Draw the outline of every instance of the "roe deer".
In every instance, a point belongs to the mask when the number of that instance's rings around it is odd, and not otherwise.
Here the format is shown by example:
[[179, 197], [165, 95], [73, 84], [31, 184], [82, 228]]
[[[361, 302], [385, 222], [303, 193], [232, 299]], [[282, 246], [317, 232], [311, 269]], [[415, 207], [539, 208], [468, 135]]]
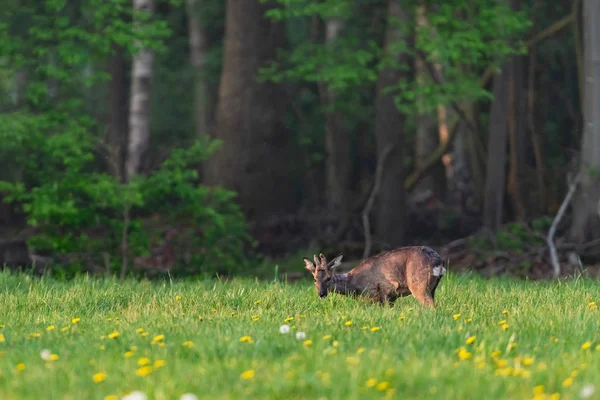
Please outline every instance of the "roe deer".
[[314, 255], [314, 262], [304, 257], [305, 267], [312, 273], [319, 296], [324, 299], [330, 291], [347, 295], [360, 295], [364, 294], [381, 303], [389, 302], [391, 304], [399, 297], [412, 294], [423, 306], [435, 308], [434, 294], [439, 282], [446, 271], [445, 264], [440, 255], [431, 248], [424, 246], [410, 246], [396, 249], [367, 258], [346, 274], [335, 274], [334, 270], [341, 264], [342, 253], [327, 264], [324, 254]]

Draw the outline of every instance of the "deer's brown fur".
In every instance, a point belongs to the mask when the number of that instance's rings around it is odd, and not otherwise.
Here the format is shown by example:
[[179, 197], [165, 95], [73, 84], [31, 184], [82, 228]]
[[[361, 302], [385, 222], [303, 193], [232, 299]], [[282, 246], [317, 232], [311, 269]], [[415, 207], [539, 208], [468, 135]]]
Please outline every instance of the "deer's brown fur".
[[320, 297], [326, 297], [329, 292], [335, 292], [347, 295], [366, 295], [382, 303], [392, 303], [399, 297], [406, 296], [411, 294], [425, 307], [435, 307], [434, 294], [439, 282], [446, 271], [445, 264], [440, 255], [431, 248], [424, 246], [410, 246], [396, 249], [367, 258], [346, 274], [335, 274], [334, 269], [341, 264], [342, 255], [338, 255], [328, 264], [324, 255], [314, 256], [314, 263], [307, 258], [303, 259], [306, 267], [311, 273], [315, 279], [315, 284]]

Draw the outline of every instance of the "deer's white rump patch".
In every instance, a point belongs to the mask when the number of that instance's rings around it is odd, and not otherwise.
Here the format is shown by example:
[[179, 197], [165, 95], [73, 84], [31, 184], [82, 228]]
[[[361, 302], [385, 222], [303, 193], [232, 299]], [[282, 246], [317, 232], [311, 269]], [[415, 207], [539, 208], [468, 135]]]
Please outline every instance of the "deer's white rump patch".
[[433, 271], [433, 275], [437, 277], [443, 276], [446, 272], [446, 268], [442, 266], [438, 265], [439, 266], [434, 267], [432, 273]]

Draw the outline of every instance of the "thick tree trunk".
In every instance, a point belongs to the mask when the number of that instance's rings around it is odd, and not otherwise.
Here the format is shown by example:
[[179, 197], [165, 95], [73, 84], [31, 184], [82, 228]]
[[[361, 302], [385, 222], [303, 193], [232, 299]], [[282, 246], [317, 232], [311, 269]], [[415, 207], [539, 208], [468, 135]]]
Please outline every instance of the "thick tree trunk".
[[488, 146], [488, 154], [483, 219], [484, 227], [491, 231], [496, 231], [502, 222], [503, 209], [504, 203], [505, 179], [507, 132], [507, 119], [509, 95], [508, 90], [513, 69], [511, 59], [504, 64], [501, 73], [494, 78], [493, 88], [494, 100], [491, 107]]
[[[432, 152], [436, 150], [441, 140], [440, 133], [442, 133], [440, 129], [445, 124], [445, 109], [438, 110], [438, 119], [441, 116], [443, 120], [438, 121], [433, 113], [429, 112], [423, 111], [425, 99], [420, 96], [417, 99], [417, 106], [419, 111], [416, 117], [416, 146], [415, 153], [416, 157], [415, 168], [422, 169], [425, 162]], [[439, 199], [445, 200], [446, 192], [446, 173], [444, 165], [440, 160], [422, 180], [415, 186], [414, 193], [417, 195], [427, 192]], [[428, 70], [423, 60], [419, 56], [415, 60], [415, 76], [418, 84], [423, 85], [428, 79]], [[424, 27], [428, 25], [426, 14], [426, 9], [424, 5], [420, 5], [417, 9], [416, 21], [418, 26]], [[436, 65], [437, 70], [441, 73], [441, 65]]]
[[127, 151], [128, 127], [127, 80], [126, 72], [127, 66], [124, 57], [124, 51], [122, 47], [115, 44], [113, 47], [114, 53], [110, 58], [108, 64], [108, 71], [111, 76], [108, 100], [109, 104], [108, 129], [107, 143], [109, 151], [109, 166], [112, 175], [124, 180], [125, 163]]
[[[393, 146], [388, 158], [383, 168], [378, 204], [376, 214], [375, 232], [378, 240], [388, 247], [398, 246], [403, 242], [406, 225], [406, 194], [404, 188], [404, 132], [405, 117], [397, 108], [394, 101], [393, 95], [384, 93], [385, 88], [397, 83], [406, 72], [387, 67], [380, 72], [377, 83], [376, 113], [375, 128], [377, 155], [379, 159], [386, 148]], [[385, 45], [386, 56], [396, 58], [400, 65], [407, 65], [410, 61], [407, 54], [398, 54], [394, 49], [394, 44], [403, 40], [407, 41], [412, 38], [404, 37], [395, 23], [388, 22], [386, 30]], [[388, 18], [394, 20], [407, 21], [408, 16], [395, 0], [388, 0]]]
[[205, 32], [205, 28], [202, 24], [199, 13], [199, 5], [201, 0], [186, 0], [186, 10], [187, 14], [189, 43], [191, 63], [194, 69], [194, 111], [196, 134], [197, 137], [210, 134], [212, 125], [212, 114], [209, 100], [211, 96], [206, 81], [205, 73], [206, 55], [208, 44], [208, 40]]
[[[129, 181], [134, 176], [139, 173], [142, 157], [149, 147], [150, 121], [150, 102], [152, 83], [152, 66], [153, 54], [151, 50], [147, 48], [143, 48], [133, 57], [132, 70], [132, 77], [130, 99], [129, 132], [128, 151], [126, 165], [126, 180]], [[135, 11], [149, 13], [153, 12], [153, 0], [133, 0], [133, 7]]]
[[582, 144], [580, 169], [581, 183], [574, 204], [574, 213], [569, 235], [573, 241], [583, 242], [588, 239], [595, 239], [600, 238], [600, 2], [596, 0], [583, 0], [583, 7], [584, 77], [584, 130]]
[[223, 69], [221, 79], [214, 137], [223, 141], [223, 147], [207, 162], [206, 177], [207, 183], [218, 184], [238, 192], [238, 201], [249, 218], [258, 218], [287, 210], [290, 206], [290, 186], [288, 170], [288, 135], [284, 123], [286, 104], [284, 87], [278, 84], [258, 82], [257, 76], [260, 67], [275, 57], [277, 51], [285, 43], [285, 26], [280, 22], [274, 22], [264, 17], [265, 12], [274, 7], [273, 2], [263, 3], [256, 0], [250, 1], [227, 0]]
[[[348, 211], [349, 193], [351, 166], [351, 146], [349, 134], [344, 122], [344, 116], [336, 111], [337, 93], [329, 88], [324, 84], [320, 84], [321, 103], [327, 109], [325, 145], [326, 155], [326, 199], [328, 210], [333, 213], [342, 216]], [[336, 19], [331, 19], [326, 22], [325, 31], [325, 39], [326, 45], [333, 45], [343, 27], [342, 22]]]

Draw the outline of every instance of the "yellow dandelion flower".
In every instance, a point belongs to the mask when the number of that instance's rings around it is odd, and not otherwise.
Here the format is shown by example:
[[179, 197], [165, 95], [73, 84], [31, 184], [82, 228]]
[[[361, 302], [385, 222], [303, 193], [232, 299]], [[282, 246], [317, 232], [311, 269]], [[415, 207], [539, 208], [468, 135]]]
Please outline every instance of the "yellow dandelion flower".
[[365, 349], [361, 347], [361, 349], [360, 347], [357, 351], [357, 354], [360, 354], [364, 352], [365, 350]]
[[538, 385], [533, 388], [533, 394], [535, 395], [539, 395], [544, 394], [544, 385]]
[[507, 315], [508, 314], [508, 310], [504, 309], [502, 312], [503, 315]]
[[308, 347], [312, 345], [312, 340], [305, 340], [303, 344], [304, 344], [304, 346]]
[[528, 357], [530, 358], [525, 358], [522, 360], [522, 364], [526, 366], [532, 365], [534, 362], [534, 358]]
[[589, 349], [592, 345], [592, 343], [588, 341], [588, 342], [583, 343], [581, 347], [582, 351], [583, 350]]
[[153, 367], [147, 365], [142, 367], [141, 367], [136, 370], [136, 375], [144, 377], [152, 373], [153, 371]]
[[572, 377], [569, 377], [562, 382], [562, 386], [565, 387], [569, 387], [573, 384], [573, 380], [574, 381]]
[[454, 313], [453, 318], [454, 320], [458, 320], [461, 316], [461, 314], [459, 313], [455, 314]]
[[595, 304], [597, 303], [593, 301], [589, 303], [588, 306], [590, 309], [594, 309], [598, 308], [597, 304]]
[[106, 380], [107, 374], [103, 372], [98, 372], [92, 376], [93, 381], [97, 383], [98, 383], [102, 382]]
[[29, 335], [29, 339], [38, 338], [42, 337], [41, 336], [41, 334], [37, 332], [33, 333], [30, 333]]
[[376, 389], [379, 391], [384, 391], [389, 388], [390, 384], [390, 383], [386, 381], [382, 381], [384, 382], [381, 382], [376, 385]]
[[328, 340], [332, 338], [332, 335], [328, 334], [330, 335], [327, 335], [323, 336], [323, 340]]
[[288, 317], [283, 320], [285, 321], [283, 322], [288, 323], [294, 320], [294, 317]]
[[500, 325], [506, 324], [507, 321], [504, 319], [502, 320], [501, 320], [497, 323]]
[[47, 331], [51, 331], [55, 329], [55, 326], [53, 325], [51, 325], [46, 328]]
[[465, 322], [469, 323], [472, 322], [472, 318], [469, 318], [465, 319]]
[[377, 379], [375, 378], [371, 378], [366, 381], [366, 386], [368, 387], [372, 387], [376, 386], [377, 382]]
[[191, 341], [185, 341], [183, 344], [184, 347], [192, 348], [194, 347], [194, 343]]
[[379, 331], [380, 329], [380, 327], [376, 326], [375, 327], [371, 327], [370, 330], [373, 332]]
[[64, 332], [68, 330], [70, 328], [67, 326], [62, 328], [61, 327], [61, 332]]
[[143, 357], [138, 359], [138, 365], [143, 366], [148, 365], [150, 363], [150, 359], [146, 357]]
[[245, 343], [253, 343], [253, 341], [252, 337], [248, 336], [242, 336], [239, 340], [240, 342]]
[[560, 393], [556, 392], [554, 393], [550, 396], [550, 400], [559, 400], [560, 398]]
[[136, 331], [138, 333], [143, 333], [144, 331], [144, 329], [142, 328], [137, 328]]
[[252, 316], [252, 321], [255, 322], [259, 320], [260, 318], [261, 317], [254, 315], [256, 316]]
[[159, 342], [158, 344], [159, 348], [160, 346], [161, 348], [166, 346], [167, 345], [163, 342]]
[[25, 365], [24, 363], [20, 363], [16, 365], [17, 372], [18, 371], [23, 371], [25, 369]]
[[509, 376], [512, 374], [513, 370], [513, 368], [511, 367], [507, 367], [503, 368], [500, 368], [495, 371], [495, 374], [499, 376]]
[[461, 347], [458, 352], [458, 357], [462, 360], [466, 360], [472, 357], [472, 353], [468, 352], [464, 347]]
[[351, 326], [352, 325], [352, 321], [349, 320], [345, 322], [346, 327], [347, 326]]
[[104, 397], [104, 400], [118, 400], [118, 396], [114, 395], [108, 395]]
[[504, 330], [507, 330], [509, 327], [509, 325], [505, 323], [506, 324], [504, 324], [500, 327]]
[[150, 333], [147, 332], [143, 332], [139, 335], [143, 337], [149, 336], [147, 335]]
[[78, 323], [78, 321], [79, 323], [81, 319], [78, 317], [74, 318], [73, 318], [71, 322], [74, 324]]
[[470, 337], [466, 339], [465, 343], [467, 344], [471, 344], [475, 342], [476, 338], [476, 336], [470, 336]]
[[176, 301], [178, 301], [182, 298], [178, 295], [176, 295], [175, 298]]
[[56, 361], [60, 358], [59, 357], [58, 355], [53, 353], [52, 355], [51, 353], [49, 359], [52, 361]]
[[242, 378], [240, 379], [248, 380], [253, 379], [255, 375], [255, 371], [252, 369], [248, 370], [247, 370], [241, 373], [240, 377]]
[[0, 335], [0, 343], [5, 342], [5, 337], [1, 332]]
[[115, 331], [111, 332], [113, 333], [108, 334], [108, 338], [113, 339], [117, 338], [119, 336], [119, 332]]
[[153, 363], [154, 368], [159, 368], [165, 366], [166, 364], [165, 360], [155, 360], [154, 365]]
[[162, 335], [158, 335], [154, 337], [152, 341], [154, 342], [158, 342], [163, 340], [164, 339], [164, 335], [160, 334]]
[[573, 377], [573, 378], [579, 375], [579, 371], [577, 370], [573, 370], [571, 373], [571, 377]]
[[497, 360], [496, 359], [496, 364], [498, 368], [500, 368], [504, 367], [508, 364], [507, 360], [501, 359]]
[[259, 300], [257, 300], [253, 303], [256, 304], [260, 304], [261, 302], [260, 298]]
[[131, 351], [126, 351], [128, 352], [125, 352], [124, 356], [127, 358], [129, 358], [133, 356], [135, 354]]

